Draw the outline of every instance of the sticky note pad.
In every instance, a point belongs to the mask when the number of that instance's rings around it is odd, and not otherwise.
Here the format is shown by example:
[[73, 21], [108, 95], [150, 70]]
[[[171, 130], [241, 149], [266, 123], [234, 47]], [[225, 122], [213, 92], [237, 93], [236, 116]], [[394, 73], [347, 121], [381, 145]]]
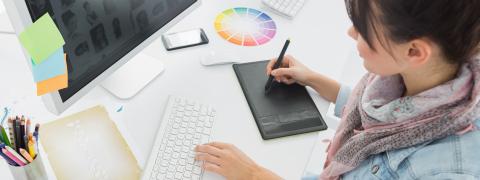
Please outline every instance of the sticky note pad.
[[40, 64], [35, 64], [32, 66], [32, 70], [35, 83], [36, 82], [43, 81], [60, 75], [64, 74], [66, 70], [66, 66], [64, 58], [64, 52], [63, 48], [60, 48], [56, 51], [50, 56]]
[[[42, 81], [38, 82], [37, 85], [37, 96], [40, 96], [45, 94], [63, 89], [68, 87], [68, 70], [65, 68], [64, 74], [59, 76]], [[64, 60], [65, 65], [66, 67], [66, 60]], [[66, 56], [67, 55], [63, 56], [66, 57]]]
[[50, 55], [60, 48], [65, 44], [64, 40], [53, 20], [48, 13], [46, 13], [29, 27], [20, 34], [19, 38], [22, 45], [25, 48], [32, 58], [34, 62], [34, 64], [38, 65], [48, 58]]

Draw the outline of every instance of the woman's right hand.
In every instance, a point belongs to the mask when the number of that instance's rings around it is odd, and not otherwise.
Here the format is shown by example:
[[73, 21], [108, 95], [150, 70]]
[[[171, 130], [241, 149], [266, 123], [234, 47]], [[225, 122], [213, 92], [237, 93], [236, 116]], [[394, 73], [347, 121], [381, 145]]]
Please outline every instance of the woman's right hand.
[[280, 83], [284, 83], [289, 85], [292, 84], [297, 83], [304, 86], [309, 85], [311, 76], [313, 76], [314, 72], [312, 71], [293, 57], [290, 55], [286, 55], [283, 60], [281, 65], [278, 69], [272, 70], [273, 67], [277, 60], [278, 59], [272, 59], [268, 64], [266, 68], [266, 71], [267, 75], [271, 75], [274, 76], [276, 81]]

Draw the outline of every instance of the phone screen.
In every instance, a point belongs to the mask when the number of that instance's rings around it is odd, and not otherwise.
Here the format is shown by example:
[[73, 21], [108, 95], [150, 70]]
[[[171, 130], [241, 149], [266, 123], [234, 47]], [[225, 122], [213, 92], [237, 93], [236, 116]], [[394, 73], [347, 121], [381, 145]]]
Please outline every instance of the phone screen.
[[193, 30], [181, 32], [170, 34], [164, 36], [164, 40], [167, 47], [167, 49], [173, 49], [181, 47], [185, 47], [200, 44], [205, 43], [205, 41], [203, 37], [202, 39], [203, 34], [201, 33], [203, 33], [201, 29], [197, 29]]

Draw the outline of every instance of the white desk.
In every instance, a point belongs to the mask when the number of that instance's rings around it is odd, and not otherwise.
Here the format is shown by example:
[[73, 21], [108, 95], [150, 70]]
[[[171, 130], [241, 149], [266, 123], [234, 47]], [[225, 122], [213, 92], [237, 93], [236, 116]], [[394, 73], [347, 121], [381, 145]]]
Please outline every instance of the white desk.
[[[226, 49], [238, 51], [239, 58], [251, 61], [261, 60], [277, 56], [286, 38], [290, 37], [293, 41], [288, 51], [310, 67], [331, 77], [337, 78], [354, 44], [345, 33], [350, 25], [343, 1], [333, 0], [310, 0], [299, 14], [291, 21], [262, 8], [260, 0], [230, 1], [204, 0], [202, 6], [170, 30], [177, 31], [201, 27], [205, 29], [210, 40], [208, 45], [169, 52], [164, 50], [161, 40], [157, 40], [145, 49], [146, 53], [164, 62], [167, 70], [134, 98], [126, 101], [117, 99], [100, 87], [94, 89], [61, 116], [74, 113], [99, 104], [104, 105], [110, 112], [111, 117], [119, 126], [137, 158], [140, 165], [144, 166], [150, 152], [168, 95], [173, 94], [192, 98], [213, 105], [218, 113], [213, 132], [213, 139], [235, 144], [258, 163], [287, 179], [299, 179], [318, 133], [310, 133], [266, 141], [262, 140], [243, 94], [230, 65], [207, 67], [200, 66], [198, 56], [212, 50], [219, 51]], [[43, 123], [59, 118], [46, 111], [39, 97], [35, 97], [35, 87], [26, 63], [21, 53], [17, 39], [10, 35], [0, 35], [0, 81], [0, 108], [7, 106], [12, 108], [14, 114], [26, 114]], [[241, 47], [228, 43], [216, 34], [213, 27], [213, 21], [217, 14], [226, 9], [238, 6], [245, 6], [264, 10], [277, 22], [278, 30], [275, 39], [265, 45], [258, 47]], [[329, 104], [314, 95], [314, 99], [322, 114], [326, 114]], [[10, 173], [5, 163], [0, 163], [0, 179], [11, 179]], [[114, 111], [121, 106], [125, 108], [120, 114]]]

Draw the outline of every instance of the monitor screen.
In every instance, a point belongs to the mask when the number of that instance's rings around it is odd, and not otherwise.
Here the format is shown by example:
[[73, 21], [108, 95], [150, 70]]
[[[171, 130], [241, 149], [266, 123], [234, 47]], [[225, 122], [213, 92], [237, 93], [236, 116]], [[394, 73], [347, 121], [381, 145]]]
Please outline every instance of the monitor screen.
[[198, 0], [25, 0], [33, 22], [47, 12], [51, 15], [59, 29], [66, 43], [63, 48], [67, 54], [67, 65], [69, 76], [69, 87], [59, 91], [62, 101], [65, 102], [89, 83], [150, 36], [196, 2]]

